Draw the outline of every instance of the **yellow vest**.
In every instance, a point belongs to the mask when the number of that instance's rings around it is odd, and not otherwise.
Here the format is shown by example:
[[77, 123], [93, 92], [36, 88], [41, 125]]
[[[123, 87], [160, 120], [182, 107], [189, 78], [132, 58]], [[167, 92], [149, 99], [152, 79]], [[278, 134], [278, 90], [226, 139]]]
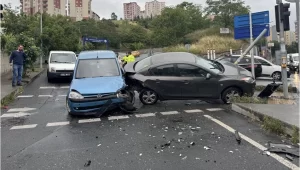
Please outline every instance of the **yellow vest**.
[[128, 58], [128, 56], [125, 56], [121, 59], [125, 62], [127, 62]]
[[135, 57], [133, 55], [129, 55], [127, 58], [127, 62], [129, 63], [130, 62], [134, 62], [135, 61]]

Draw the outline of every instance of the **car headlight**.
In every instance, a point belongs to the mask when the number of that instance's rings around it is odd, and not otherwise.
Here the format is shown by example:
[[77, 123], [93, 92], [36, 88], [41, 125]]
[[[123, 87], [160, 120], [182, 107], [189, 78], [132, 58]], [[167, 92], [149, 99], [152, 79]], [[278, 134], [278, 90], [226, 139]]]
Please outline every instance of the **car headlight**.
[[240, 80], [242, 80], [246, 82], [247, 82], [251, 83], [255, 81], [252, 77], [245, 77]]
[[50, 70], [50, 72], [56, 72], [55, 68], [53, 67], [51, 67]]
[[72, 91], [70, 92], [68, 97], [71, 99], [83, 99], [84, 97], [80, 94], [76, 92]]

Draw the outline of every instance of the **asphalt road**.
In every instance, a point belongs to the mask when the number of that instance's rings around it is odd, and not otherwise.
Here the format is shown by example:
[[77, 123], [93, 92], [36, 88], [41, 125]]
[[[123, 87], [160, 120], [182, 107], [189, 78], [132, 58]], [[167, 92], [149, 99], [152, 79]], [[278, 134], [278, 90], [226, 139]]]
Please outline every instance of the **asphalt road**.
[[[24, 93], [11, 104], [7, 110], [2, 110], [1, 121], [1, 168], [7, 170], [24, 169], [28, 170], [39, 169], [45, 170], [68, 169], [72, 170], [79, 169], [159, 169], [169, 170], [194, 169], [260, 169], [267, 170], [296, 168], [297, 159], [291, 162], [274, 154], [270, 156], [264, 155], [262, 151], [268, 141], [279, 143], [283, 142], [280, 137], [264, 132], [259, 125], [233, 112], [227, 110], [227, 106], [220, 104], [211, 104], [199, 101], [176, 101], [160, 102], [153, 106], [143, 106], [140, 102], [136, 103], [139, 113], [125, 114], [118, 110], [108, 113], [99, 119], [92, 117], [68, 117], [65, 107], [65, 96], [68, 89], [69, 82], [48, 84], [45, 73], [24, 89]], [[240, 146], [236, 141], [233, 129], [237, 130], [244, 135]]]

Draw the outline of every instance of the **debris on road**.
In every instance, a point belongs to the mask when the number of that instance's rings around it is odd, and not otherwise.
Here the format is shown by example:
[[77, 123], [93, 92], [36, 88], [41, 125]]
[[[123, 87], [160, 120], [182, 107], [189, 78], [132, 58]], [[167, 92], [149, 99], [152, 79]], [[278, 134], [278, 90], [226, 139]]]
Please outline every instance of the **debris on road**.
[[210, 133], [213, 135], [216, 133], [214, 132]]
[[102, 145], [100, 144], [97, 145], [98, 147]]
[[181, 159], [184, 160], [188, 157], [186, 156]]
[[201, 159], [197, 157], [194, 159], [199, 160]]
[[236, 129], [235, 134], [236, 141], [238, 142], [239, 145], [241, 142], [241, 138], [238, 131]]
[[84, 165], [84, 167], [87, 167], [91, 165], [91, 160], [88, 160]]
[[142, 153], [140, 153], [139, 156], [142, 156]]
[[231, 153], [233, 153], [233, 151], [228, 151]]
[[291, 155], [287, 154], [286, 153], [286, 158], [292, 161], [293, 161], [293, 157]]
[[195, 142], [191, 142], [190, 145], [194, 146], [195, 144]]
[[210, 150], [210, 147], [204, 146], [204, 149], [209, 150]]
[[178, 135], [182, 135], [183, 132], [178, 132]]
[[265, 154], [269, 156], [270, 156], [271, 153], [270, 152], [266, 150], [266, 151], [263, 152], [263, 155], [265, 155]]

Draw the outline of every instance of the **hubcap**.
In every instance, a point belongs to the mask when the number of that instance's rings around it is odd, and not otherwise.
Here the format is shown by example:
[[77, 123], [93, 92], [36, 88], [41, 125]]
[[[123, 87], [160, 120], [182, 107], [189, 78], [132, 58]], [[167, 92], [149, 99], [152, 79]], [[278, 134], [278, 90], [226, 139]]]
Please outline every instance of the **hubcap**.
[[239, 97], [240, 96], [238, 92], [235, 90], [234, 90], [230, 91], [230, 92], [226, 94], [226, 98], [227, 104], [231, 98], [234, 97]]
[[152, 103], [156, 100], [157, 96], [153, 93], [155, 92], [149, 91], [145, 91], [142, 96], [142, 98], [145, 103], [150, 104]]
[[274, 75], [273, 73], [273, 78], [277, 80], [281, 79], [280, 78], [280, 74], [279, 73], [275, 73]]

